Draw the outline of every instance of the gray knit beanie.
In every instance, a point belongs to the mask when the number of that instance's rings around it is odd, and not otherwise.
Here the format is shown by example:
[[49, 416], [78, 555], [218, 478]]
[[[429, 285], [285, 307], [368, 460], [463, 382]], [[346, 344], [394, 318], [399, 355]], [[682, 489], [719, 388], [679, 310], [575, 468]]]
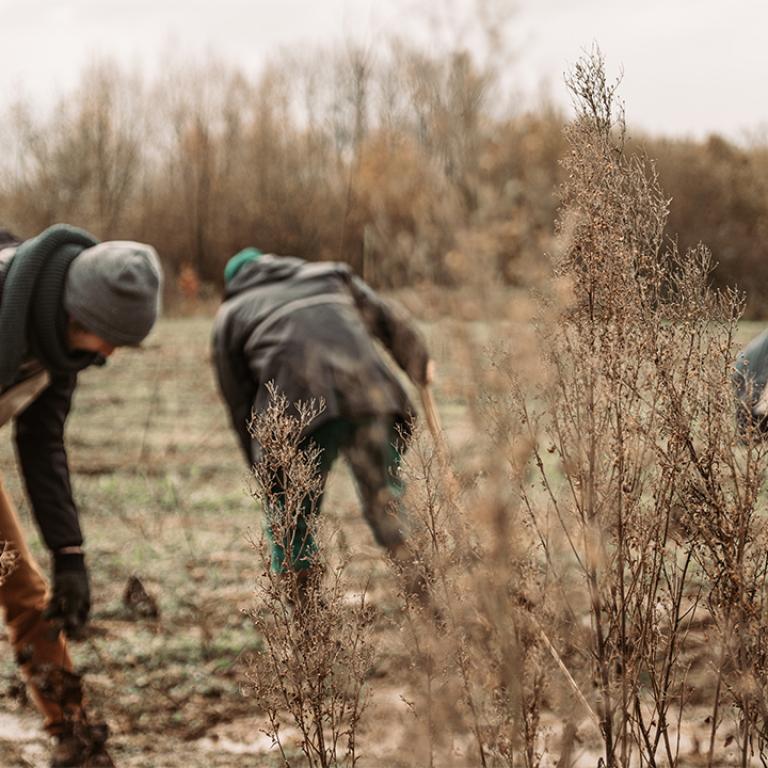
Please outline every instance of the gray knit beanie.
[[84, 327], [115, 346], [136, 346], [150, 333], [159, 313], [162, 282], [162, 269], [155, 250], [150, 246], [130, 241], [108, 241], [84, 250], [74, 260], [67, 274], [64, 292], [64, 307], [69, 314]]

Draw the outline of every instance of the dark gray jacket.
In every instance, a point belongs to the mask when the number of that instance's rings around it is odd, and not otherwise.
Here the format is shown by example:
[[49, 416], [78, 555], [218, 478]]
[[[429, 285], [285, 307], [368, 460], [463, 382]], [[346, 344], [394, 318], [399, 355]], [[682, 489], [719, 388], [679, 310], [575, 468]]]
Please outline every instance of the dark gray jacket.
[[[34, 514], [44, 540], [51, 550], [82, 544], [83, 539], [72, 494], [67, 456], [64, 444], [64, 426], [71, 407], [72, 396], [76, 385], [76, 374], [51, 374], [50, 383], [34, 401], [15, 418], [15, 439], [19, 463]], [[0, 303], [2, 299], [4, 278], [14, 252], [9, 243], [0, 237]], [[28, 363], [20, 369], [16, 379], [6, 392], [19, 384], [36, 371], [36, 365]]]
[[414, 410], [405, 391], [374, 345], [374, 336], [387, 348], [396, 362], [417, 385], [425, 382], [428, 354], [424, 341], [404, 311], [382, 300], [368, 285], [352, 274], [347, 264], [329, 262], [309, 263], [297, 258], [266, 255], [244, 266], [226, 287], [225, 299], [216, 317], [213, 334], [214, 362], [220, 387], [247, 460], [254, 461], [248, 428], [251, 412], [261, 412], [269, 405], [266, 384], [272, 381], [291, 403], [323, 398], [326, 410], [311, 424], [310, 431], [333, 418], [357, 418], [374, 415], [391, 415], [406, 428]]
[[764, 433], [768, 432], [768, 411], [763, 397], [768, 381], [768, 331], [764, 331], [752, 340], [738, 355], [734, 366], [733, 379], [736, 395], [740, 403], [737, 412], [737, 420], [741, 429], [746, 429], [748, 425], [757, 427]]

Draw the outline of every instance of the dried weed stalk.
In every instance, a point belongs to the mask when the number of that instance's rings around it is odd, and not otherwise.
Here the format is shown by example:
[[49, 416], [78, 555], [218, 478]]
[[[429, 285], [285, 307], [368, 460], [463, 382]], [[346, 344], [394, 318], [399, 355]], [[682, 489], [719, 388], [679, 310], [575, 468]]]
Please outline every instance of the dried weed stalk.
[[[350, 601], [344, 562], [331, 566], [322, 543], [306, 555], [312, 564], [286, 557], [281, 574], [270, 569], [270, 548], [265, 535], [257, 546], [265, 570], [258, 586], [258, 604], [252, 612], [253, 623], [263, 638], [264, 650], [253, 657], [250, 667], [251, 691], [266, 712], [269, 724], [266, 731], [279, 750], [285, 764], [289, 765], [291, 739], [283, 727], [290, 723], [300, 735], [300, 747], [310, 767], [355, 766], [359, 758], [357, 731], [368, 699], [365, 684], [372, 658], [371, 615], [364, 590]], [[285, 543], [286, 552], [301, 542], [296, 538], [311, 535], [315, 543], [325, 540], [316, 512], [323, 485], [317, 473], [319, 450], [301, 438], [324, 406], [311, 402], [290, 407], [285, 397], [272, 388], [269, 408], [252, 421], [251, 432], [261, 448], [261, 458], [254, 468], [257, 483], [254, 494], [265, 512], [272, 539]]]
[[405, 600], [406, 649], [412, 661], [413, 710], [420, 728], [418, 765], [540, 766], [547, 750], [543, 715], [546, 698], [552, 687], [552, 660], [538, 620], [548, 611], [536, 541], [509, 476], [524, 472], [531, 445], [514, 410], [499, 405], [507, 400], [509, 383], [496, 366], [488, 366], [487, 349], [465, 338], [466, 366], [476, 373], [485, 405], [472, 404], [474, 427], [473, 446], [483, 466], [471, 469], [452, 459], [441, 435], [435, 444], [418, 430], [402, 467], [408, 488], [407, 505], [413, 526], [408, 545], [430, 588], [429, 606]]
[[[559, 765], [572, 765], [578, 741], [603, 766], [682, 765], [697, 745], [694, 729], [706, 717], [710, 727], [706, 764], [766, 762], [766, 669], [768, 538], [760, 493], [766, 470], [766, 446], [752, 429], [740, 435], [732, 382], [735, 331], [743, 307], [740, 296], [710, 290], [711, 256], [703, 247], [683, 253], [663, 238], [669, 208], [651, 162], [625, 151], [625, 123], [615, 84], [607, 80], [599, 51], [578, 62], [569, 81], [578, 116], [569, 129], [555, 270], [536, 324], [537, 367], [521, 354], [520, 337], [494, 352], [490, 369], [473, 353], [478, 389], [470, 403], [485, 460], [482, 471], [471, 482], [459, 481], [445, 453], [432, 453], [417, 441], [407, 463], [415, 531], [410, 546], [431, 582], [435, 610], [427, 614], [412, 605], [407, 613], [414, 672], [421, 694], [413, 704], [424, 725], [426, 764], [442, 761], [446, 746], [477, 765], [535, 766], [554, 756], [553, 736], [560, 730]], [[548, 711], [563, 716], [564, 726], [548, 726]], [[721, 730], [727, 714], [736, 719], [730, 731]], [[442, 631], [428, 630], [436, 613]], [[472, 748], [460, 740], [471, 733]]]
[[[535, 400], [519, 392], [518, 405], [534, 446], [532, 467], [539, 481], [521, 488], [530, 519], [538, 532], [551, 588], [562, 596], [562, 614], [549, 633], [560, 638], [558, 653], [570, 663], [575, 679], [598, 713], [605, 766], [680, 764], [682, 735], [702, 698], [713, 702], [709, 765], [714, 764], [714, 739], [724, 698], [740, 713], [743, 765], [764, 713], [763, 656], [756, 651], [765, 581], [765, 526], [755, 513], [765, 468], [765, 449], [751, 439], [744, 445], [737, 434], [731, 379], [734, 335], [742, 301], [733, 294], [710, 291], [711, 256], [703, 247], [683, 254], [662, 240], [668, 208], [652, 165], [624, 152], [624, 114], [616, 99], [617, 83], [608, 83], [599, 51], [577, 63], [569, 82], [578, 116], [568, 129], [560, 232], [563, 243], [555, 273], [571, 285], [572, 301], [557, 323], [545, 325], [540, 344], [553, 383]], [[717, 681], [705, 678], [694, 691], [690, 655], [695, 624], [705, 607], [712, 614], [722, 650], [713, 658]]]

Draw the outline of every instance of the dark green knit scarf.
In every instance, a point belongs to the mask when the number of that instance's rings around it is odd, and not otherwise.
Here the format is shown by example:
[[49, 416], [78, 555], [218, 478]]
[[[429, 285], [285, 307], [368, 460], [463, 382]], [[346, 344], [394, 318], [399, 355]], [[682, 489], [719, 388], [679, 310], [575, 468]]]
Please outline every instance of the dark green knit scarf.
[[12, 384], [25, 357], [32, 354], [39, 359], [46, 369], [53, 372], [73, 372], [81, 370], [94, 362], [97, 356], [91, 353], [71, 351], [66, 344], [67, 319], [63, 304], [63, 295], [67, 271], [72, 261], [81, 251], [99, 243], [88, 232], [66, 225], [54, 225], [36, 237], [26, 241], [18, 247], [6, 274], [0, 307], [0, 389]]

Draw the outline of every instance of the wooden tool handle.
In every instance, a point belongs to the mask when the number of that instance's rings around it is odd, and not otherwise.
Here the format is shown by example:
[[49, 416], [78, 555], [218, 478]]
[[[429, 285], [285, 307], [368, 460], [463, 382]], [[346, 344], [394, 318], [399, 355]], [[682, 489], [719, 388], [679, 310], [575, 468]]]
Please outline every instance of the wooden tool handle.
[[432, 390], [429, 385], [425, 385], [420, 388], [421, 403], [423, 407], [429, 429], [436, 443], [442, 444], [443, 440], [442, 427], [438, 411], [437, 410]]

